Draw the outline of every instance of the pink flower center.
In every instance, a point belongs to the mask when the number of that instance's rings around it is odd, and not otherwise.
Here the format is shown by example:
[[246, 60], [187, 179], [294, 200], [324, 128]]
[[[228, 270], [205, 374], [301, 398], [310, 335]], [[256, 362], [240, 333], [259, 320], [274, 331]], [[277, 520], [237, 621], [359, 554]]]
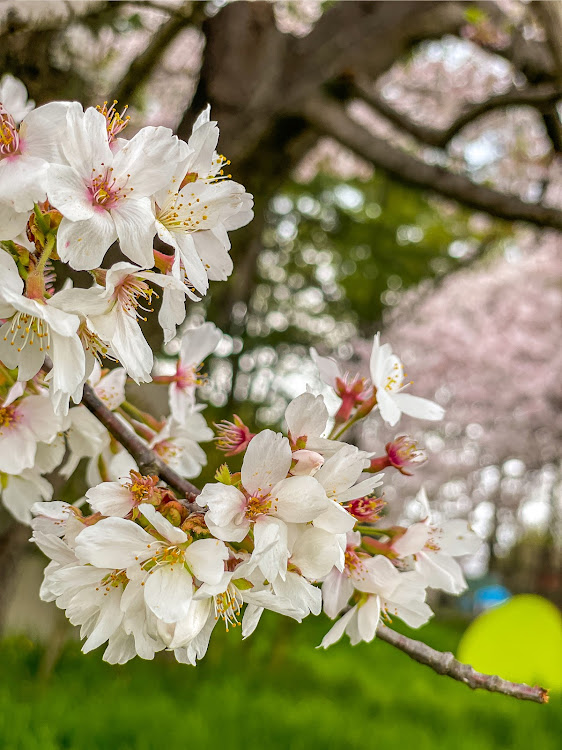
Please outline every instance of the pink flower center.
[[139, 318], [147, 320], [136, 311], [139, 308], [147, 312], [152, 312], [154, 308], [148, 307], [144, 307], [138, 298], [144, 299], [150, 304], [153, 295], [158, 296], [150, 286], [144, 280], [132, 275], [128, 275], [118, 286], [115, 291], [117, 302], [126, 314], [133, 318]]
[[0, 407], [0, 430], [7, 427], [8, 428], [18, 421], [19, 416], [17, 412], [16, 407], [12, 406], [5, 407]]
[[199, 376], [199, 370], [202, 365], [202, 363], [196, 367], [192, 366], [185, 366], [181, 364], [181, 361], [178, 361], [175, 378], [174, 379], [176, 386], [179, 390], [188, 390], [192, 387], [203, 383], [203, 378]]
[[356, 570], [361, 569], [362, 563], [360, 558], [355, 551], [355, 548], [352, 546], [348, 546], [345, 552], [345, 567], [349, 574], [350, 573]]
[[20, 138], [17, 127], [13, 118], [4, 108], [0, 102], [0, 159], [18, 153], [20, 145]]
[[245, 515], [249, 520], [254, 520], [258, 517], [267, 514], [271, 509], [272, 505], [272, 501], [269, 494], [264, 496], [250, 496], [247, 500]]
[[[94, 168], [88, 189], [88, 192], [92, 203], [106, 210], [112, 209], [120, 202], [128, 197], [133, 188], [127, 188], [126, 184], [118, 184], [112, 173], [114, 168], [110, 167], [98, 172]], [[131, 176], [127, 174], [127, 179]]]

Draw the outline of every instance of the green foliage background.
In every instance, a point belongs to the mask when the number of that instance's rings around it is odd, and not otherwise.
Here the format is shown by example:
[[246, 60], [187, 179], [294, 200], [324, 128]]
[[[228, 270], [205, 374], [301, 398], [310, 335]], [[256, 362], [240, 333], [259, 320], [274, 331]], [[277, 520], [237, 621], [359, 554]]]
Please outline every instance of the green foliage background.
[[[206, 659], [195, 668], [176, 664], [168, 655], [160, 655], [154, 663], [137, 660], [119, 668], [102, 663], [99, 652], [81, 656], [75, 643], [69, 644], [51, 674], [45, 675], [42, 648], [22, 638], [3, 642], [0, 649], [0, 734], [2, 750], [153, 750], [160, 748], [279, 748], [284, 750], [393, 748], [439, 750], [557, 750], [562, 729], [560, 696], [553, 696], [549, 705], [542, 706], [469, 689], [410, 661], [408, 657], [380, 641], [351, 648], [346, 640], [326, 651], [314, 649], [329, 625], [325, 618], [310, 618], [300, 625], [267, 613], [258, 632], [244, 643], [236, 631], [225, 634], [218, 626]], [[437, 648], [455, 650], [463, 627], [432, 623], [414, 634]]]

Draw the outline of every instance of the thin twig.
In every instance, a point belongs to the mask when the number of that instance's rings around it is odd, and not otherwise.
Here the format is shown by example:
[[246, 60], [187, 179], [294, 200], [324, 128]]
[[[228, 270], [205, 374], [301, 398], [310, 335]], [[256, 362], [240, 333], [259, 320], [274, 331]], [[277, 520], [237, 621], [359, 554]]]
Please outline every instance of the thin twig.
[[200, 490], [188, 481], [180, 476], [160, 459], [134, 432], [131, 428], [109, 409], [105, 405], [98, 397], [92, 387], [86, 383], [84, 387], [82, 402], [88, 409], [107, 429], [110, 433], [131, 455], [137, 463], [142, 474], [155, 474], [181, 495], [187, 509], [193, 512], [202, 511], [195, 501]]
[[423, 642], [414, 640], [391, 629], [381, 623], [377, 629], [377, 636], [388, 643], [402, 651], [415, 660], [430, 667], [439, 674], [448, 676], [467, 685], [472, 689], [482, 689], [492, 692], [496, 692], [523, 700], [527, 700], [543, 704], [548, 702], [548, 690], [538, 686], [533, 687], [523, 683], [516, 683], [503, 679], [496, 675], [489, 675], [478, 672], [471, 666], [460, 662], [449, 652], [440, 652], [432, 648]]

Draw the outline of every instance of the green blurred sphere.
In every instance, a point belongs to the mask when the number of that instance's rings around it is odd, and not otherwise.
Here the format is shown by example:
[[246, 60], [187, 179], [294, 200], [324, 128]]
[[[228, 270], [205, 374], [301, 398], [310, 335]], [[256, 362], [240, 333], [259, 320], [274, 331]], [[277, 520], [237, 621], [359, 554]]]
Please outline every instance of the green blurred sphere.
[[458, 648], [458, 659], [473, 666], [478, 671], [494, 674], [508, 680], [542, 686], [551, 690], [562, 690], [562, 617], [554, 604], [538, 595], [526, 594], [515, 596], [504, 604], [479, 615], [464, 633]]

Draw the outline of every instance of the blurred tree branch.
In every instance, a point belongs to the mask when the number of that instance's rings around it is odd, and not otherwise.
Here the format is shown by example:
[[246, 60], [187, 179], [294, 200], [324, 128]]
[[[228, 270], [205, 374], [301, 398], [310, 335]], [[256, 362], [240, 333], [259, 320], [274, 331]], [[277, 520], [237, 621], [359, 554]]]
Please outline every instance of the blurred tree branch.
[[353, 82], [354, 93], [395, 125], [424, 143], [439, 148], [444, 148], [464, 127], [485, 114], [495, 109], [511, 106], [532, 106], [540, 111], [548, 109], [562, 97], [562, 87], [552, 83], [546, 83], [522, 87], [514, 87], [504, 93], [493, 96], [481, 102], [465, 104], [448, 128], [440, 129], [419, 123], [394, 108], [370, 86], [366, 80], [359, 79]]
[[[148, 45], [139, 56], [134, 59], [123, 77], [116, 86], [110, 98], [119, 102], [128, 102], [143, 86], [159, 63], [169, 46], [182, 30], [188, 26], [199, 25], [204, 19], [206, 2], [195, 3], [190, 0], [178, 7], [168, 20], [163, 23], [154, 35]], [[161, 9], [166, 11], [165, 7]]]
[[539, 204], [526, 203], [513, 195], [508, 195], [474, 183], [467, 177], [427, 163], [391, 145], [383, 139], [373, 135], [350, 117], [342, 104], [325, 96], [318, 96], [308, 102], [305, 108], [307, 119], [319, 132], [332, 137], [355, 153], [402, 182], [433, 191], [470, 207], [510, 221], [526, 221], [539, 226], [550, 227], [562, 230], [562, 211]]

